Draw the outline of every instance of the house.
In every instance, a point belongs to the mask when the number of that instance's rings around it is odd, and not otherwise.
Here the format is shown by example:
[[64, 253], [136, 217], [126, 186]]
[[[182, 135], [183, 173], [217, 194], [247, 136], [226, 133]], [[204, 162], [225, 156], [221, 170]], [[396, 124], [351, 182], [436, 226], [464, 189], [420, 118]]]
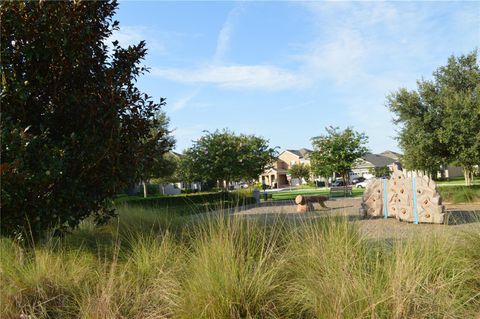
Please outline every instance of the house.
[[400, 154], [393, 152], [389, 151], [385, 151], [384, 153], [378, 154], [367, 153], [366, 155], [358, 159], [356, 163], [352, 169], [351, 175], [369, 177], [371, 177], [371, 170], [377, 168], [385, 167], [386, 165], [392, 172], [394, 166], [399, 164], [399, 158]]
[[310, 156], [312, 152], [310, 149], [302, 148], [298, 150], [288, 149], [290, 150], [285, 150], [278, 155], [277, 161], [273, 165], [273, 166], [262, 173], [258, 181], [267, 185], [280, 188], [290, 185], [300, 185], [300, 179], [290, 179], [288, 171], [291, 166], [295, 164], [301, 164], [310, 165]]
[[[387, 150], [379, 154], [367, 154], [359, 160], [352, 170], [351, 175], [356, 176], [360, 176], [371, 177], [371, 174], [369, 174], [369, 170], [373, 168], [378, 168], [386, 166], [392, 171], [394, 165], [399, 165], [402, 154], [398, 153], [388, 150]], [[441, 178], [443, 174], [443, 178], [451, 178], [461, 176], [463, 175], [463, 168], [455, 166], [448, 165], [445, 167], [440, 167], [437, 174], [437, 178]]]
[[446, 179], [463, 176], [463, 171], [464, 173], [463, 167], [454, 166], [450, 165], [445, 165], [447, 166], [442, 166], [437, 173], [437, 178], [446, 178]]

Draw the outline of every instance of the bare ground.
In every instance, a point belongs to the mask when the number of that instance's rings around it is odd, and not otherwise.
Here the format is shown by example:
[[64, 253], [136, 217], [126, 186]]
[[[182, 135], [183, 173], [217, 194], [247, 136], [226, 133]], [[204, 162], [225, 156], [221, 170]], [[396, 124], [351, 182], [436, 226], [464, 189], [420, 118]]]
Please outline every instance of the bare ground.
[[394, 218], [382, 219], [384, 218], [365, 218], [359, 214], [361, 198], [348, 198], [331, 200], [326, 202], [328, 209], [321, 208], [319, 205], [315, 204], [315, 211], [302, 214], [296, 213], [296, 207], [293, 201], [288, 201], [264, 203], [261, 206], [234, 212], [236, 216], [275, 218], [280, 216], [290, 219], [303, 219], [320, 218], [328, 216], [344, 216], [348, 217], [350, 221], [358, 224], [361, 232], [368, 237], [372, 238], [387, 239], [396, 239], [408, 237], [419, 233], [430, 234], [453, 234], [465, 231], [471, 231], [480, 232], [480, 203], [460, 204], [453, 204], [445, 203], [447, 216], [445, 224], [422, 224], [416, 225], [411, 223], [398, 221]]

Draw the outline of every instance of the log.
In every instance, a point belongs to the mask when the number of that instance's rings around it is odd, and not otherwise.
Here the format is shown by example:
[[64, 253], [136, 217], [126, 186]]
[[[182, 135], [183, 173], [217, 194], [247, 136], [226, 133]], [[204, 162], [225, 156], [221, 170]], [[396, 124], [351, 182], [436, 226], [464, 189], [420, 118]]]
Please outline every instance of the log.
[[313, 203], [318, 203], [324, 208], [328, 208], [325, 204], [324, 202], [328, 200], [330, 198], [323, 196], [311, 196], [297, 195], [295, 199], [295, 203], [297, 204], [297, 212], [299, 213], [303, 213], [314, 210]]

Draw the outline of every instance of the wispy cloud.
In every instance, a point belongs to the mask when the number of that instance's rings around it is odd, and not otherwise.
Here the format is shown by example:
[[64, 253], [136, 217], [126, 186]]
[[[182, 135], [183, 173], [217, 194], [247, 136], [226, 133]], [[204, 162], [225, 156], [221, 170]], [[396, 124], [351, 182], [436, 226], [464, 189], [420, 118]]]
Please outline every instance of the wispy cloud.
[[199, 69], [152, 68], [151, 73], [152, 75], [183, 83], [198, 83], [213, 84], [222, 88], [235, 89], [243, 89], [280, 90], [290, 88], [301, 87], [304, 83], [303, 79], [295, 74], [284, 69], [269, 65], [228, 65], [224, 66], [218, 65], [210, 65]]
[[368, 45], [360, 33], [354, 30], [344, 29], [335, 33], [335, 37], [333, 37], [327, 41], [316, 41], [310, 44], [309, 49], [300, 59], [303, 63], [303, 72], [307, 73], [309, 78], [323, 77], [334, 79], [338, 84], [342, 84], [356, 77], [359, 73], [363, 72], [362, 66], [369, 53]]
[[175, 112], [180, 110], [188, 106], [188, 105], [192, 100], [192, 99], [196, 97], [200, 91], [200, 89], [197, 89], [192, 92], [188, 94], [183, 96], [174, 102], [172, 107], [172, 111]]
[[231, 10], [230, 10], [222, 27], [220, 31], [217, 39], [217, 43], [215, 53], [213, 57], [213, 64], [216, 64], [222, 62], [229, 48], [231, 36], [236, 22], [240, 15], [243, 10], [243, 6], [238, 5]]

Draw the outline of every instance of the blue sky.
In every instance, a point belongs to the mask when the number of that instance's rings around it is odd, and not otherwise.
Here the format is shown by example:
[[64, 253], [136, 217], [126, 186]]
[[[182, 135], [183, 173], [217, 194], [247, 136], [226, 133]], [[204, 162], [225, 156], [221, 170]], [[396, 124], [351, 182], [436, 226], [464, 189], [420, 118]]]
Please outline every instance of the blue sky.
[[152, 71], [139, 80], [139, 87], [157, 100], [161, 97], [167, 97], [166, 112], [170, 119], [177, 143], [176, 150], [181, 151], [189, 146], [207, 130], [227, 128], [235, 132], [260, 135], [270, 140], [270, 144], [285, 149], [311, 148], [310, 138], [324, 133], [326, 126], [352, 127], [369, 135], [369, 147], [374, 153], [388, 149], [398, 151], [391, 114], [385, 106], [385, 96], [401, 87], [413, 89], [418, 78], [429, 78], [437, 67], [443, 65], [451, 54], [459, 55], [480, 47], [480, 2], [148, 2], [122, 1], [115, 18], [120, 21], [120, 30], [112, 36], [125, 46], [145, 39], [150, 52], [145, 63]]

